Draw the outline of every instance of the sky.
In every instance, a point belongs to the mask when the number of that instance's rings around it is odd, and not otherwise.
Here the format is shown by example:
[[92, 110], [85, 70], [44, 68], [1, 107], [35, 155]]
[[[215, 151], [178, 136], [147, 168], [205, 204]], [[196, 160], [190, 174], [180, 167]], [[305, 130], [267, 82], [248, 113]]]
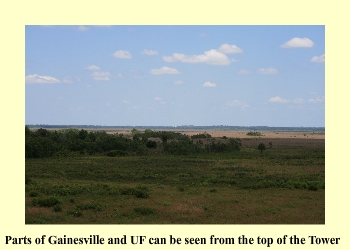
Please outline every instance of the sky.
[[223, 125], [234, 126], [325, 127], [325, 27], [321, 25], [302, 26], [264, 25], [251, 26], [219, 25], [177, 26], [147, 25], [91, 26], [47, 26], [27, 25], [25, 29], [25, 124], [30, 125], [40, 124], [57, 125], [147, 126], [174, 126], [189, 125], [200, 126]]

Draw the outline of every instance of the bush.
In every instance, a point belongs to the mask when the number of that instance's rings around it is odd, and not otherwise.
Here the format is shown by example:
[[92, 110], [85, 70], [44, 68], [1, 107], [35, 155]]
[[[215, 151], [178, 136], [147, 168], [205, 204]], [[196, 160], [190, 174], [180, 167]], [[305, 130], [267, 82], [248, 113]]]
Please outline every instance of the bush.
[[204, 133], [200, 134], [192, 135], [191, 138], [194, 139], [207, 138], [211, 138], [211, 135], [206, 133]]
[[147, 187], [140, 186], [136, 188], [123, 188], [120, 190], [120, 194], [123, 195], [133, 195], [137, 198], [148, 198], [149, 196], [149, 191]]
[[157, 211], [155, 209], [147, 207], [136, 207], [135, 209], [134, 207], [134, 212], [136, 212], [136, 213], [144, 216], [153, 215], [157, 214]]
[[55, 205], [53, 211], [56, 212], [62, 212], [62, 207], [60, 205], [56, 205], [56, 207]]
[[32, 200], [32, 204], [35, 206], [47, 207], [51, 207], [62, 204], [61, 203], [61, 201], [55, 197], [45, 197], [41, 198], [35, 198]]
[[259, 132], [253, 132], [251, 131], [249, 132], [245, 135], [254, 136], [261, 136], [263, 135]]
[[71, 211], [67, 212], [67, 214], [75, 217], [79, 217], [83, 216], [83, 213], [79, 210], [73, 210], [75, 211]]
[[77, 205], [77, 209], [82, 210], [86, 210], [101, 211], [105, 210], [105, 206], [103, 206], [99, 204], [91, 203], [86, 203], [88, 204]]
[[146, 144], [147, 147], [150, 148], [156, 148], [157, 147], [157, 143], [154, 141], [152, 141], [148, 140]]

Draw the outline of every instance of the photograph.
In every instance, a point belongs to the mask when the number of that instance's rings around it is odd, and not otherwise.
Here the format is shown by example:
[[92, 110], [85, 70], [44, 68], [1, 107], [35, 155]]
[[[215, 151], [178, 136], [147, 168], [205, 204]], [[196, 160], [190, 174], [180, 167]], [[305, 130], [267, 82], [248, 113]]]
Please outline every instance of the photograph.
[[24, 28], [25, 66], [25, 125], [24, 213], [24, 225], [47, 224], [146, 225], [326, 225], [325, 102], [325, 24], [303, 25], [225, 25], [221, 24], [181, 25], [138, 25], [46, 25], [26, 24]]

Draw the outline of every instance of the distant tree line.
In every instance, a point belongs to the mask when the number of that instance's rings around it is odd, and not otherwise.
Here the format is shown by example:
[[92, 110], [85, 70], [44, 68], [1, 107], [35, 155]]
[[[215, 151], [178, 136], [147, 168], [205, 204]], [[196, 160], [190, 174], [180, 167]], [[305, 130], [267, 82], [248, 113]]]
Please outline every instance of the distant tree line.
[[[227, 152], [240, 151], [241, 143], [239, 139], [229, 139], [226, 143], [218, 142], [212, 142], [205, 144], [200, 140], [194, 142], [192, 137], [176, 132], [168, 131], [154, 131], [147, 129], [142, 132], [134, 128], [131, 131], [131, 135], [117, 134], [108, 134], [104, 131], [96, 131], [90, 132], [86, 130], [74, 128], [50, 131], [42, 128], [35, 130], [30, 130], [26, 125], [25, 130], [25, 158], [40, 158], [56, 156], [83, 155], [103, 155], [114, 156], [137, 155], [143, 155], [151, 153], [182, 154]], [[160, 141], [156, 142], [157, 137]]]

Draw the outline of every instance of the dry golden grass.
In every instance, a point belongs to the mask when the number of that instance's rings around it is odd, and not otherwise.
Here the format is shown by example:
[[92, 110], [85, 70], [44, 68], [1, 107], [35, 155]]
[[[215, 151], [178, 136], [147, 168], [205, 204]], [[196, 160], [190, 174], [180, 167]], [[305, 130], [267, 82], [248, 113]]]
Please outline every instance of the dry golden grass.
[[[270, 131], [256, 131], [261, 133], [263, 136], [250, 136], [246, 134], [251, 130], [228, 131], [216, 130], [209, 130], [205, 131], [201, 130], [185, 130], [177, 131], [177, 130], [173, 132], [179, 132], [190, 136], [206, 132], [207, 133], [216, 138], [217, 137], [219, 138], [225, 136], [231, 138], [253, 138], [258, 137], [263, 138], [280, 139], [285, 138], [285, 139], [289, 138], [304, 139], [325, 139], [325, 133], [298, 132], [294, 132], [284, 131], [280, 132]], [[111, 129], [105, 131], [109, 134], [119, 133], [122, 134], [127, 134], [125, 135], [131, 134], [131, 130], [119, 129]]]

